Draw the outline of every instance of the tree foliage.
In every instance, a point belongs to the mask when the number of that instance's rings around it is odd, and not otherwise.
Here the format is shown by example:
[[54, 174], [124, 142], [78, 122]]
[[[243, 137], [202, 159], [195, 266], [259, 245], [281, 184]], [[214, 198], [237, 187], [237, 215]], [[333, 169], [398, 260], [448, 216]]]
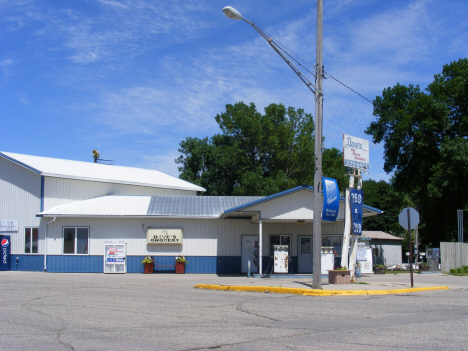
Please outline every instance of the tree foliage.
[[[272, 104], [265, 108], [265, 114], [259, 113], [253, 103], [249, 105], [240, 102], [233, 105], [226, 105], [226, 111], [214, 117], [222, 132], [210, 138], [187, 138], [181, 142], [179, 151], [182, 155], [176, 160], [181, 178], [206, 188], [206, 195], [268, 195], [304, 184], [313, 184], [314, 172], [314, 124], [312, 116], [301, 109], [287, 108], [281, 104]], [[345, 183], [346, 170], [343, 165], [342, 154], [338, 149], [325, 149], [323, 153], [323, 174], [336, 179], [342, 187]]]
[[396, 191], [411, 193], [421, 219], [421, 234], [425, 243], [436, 245], [441, 241], [448, 241], [456, 238], [457, 224], [456, 209], [467, 209], [468, 193], [468, 183], [465, 179], [468, 175], [468, 59], [461, 59], [444, 66], [441, 74], [436, 74], [432, 83], [422, 92], [418, 86], [405, 86], [398, 84], [392, 88], [385, 89], [382, 95], [374, 100], [374, 115], [378, 118], [367, 128], [366, 133], [372, 135], [374, 143], [384, 143], [385, 172], [394, 172], [393, 184]]
[[362, 187], [363, 189], [365, 204], [379, 209], [383, 211], [381, 215], [363, 218], [363, 230], [379, 231], [383, 231], [400, 237], [404, 237], [404, 230], [399, 224], [398, 216], [402, 209], [406, 207], [411, 206], [406, 195], [396, 192], [392, 184], [383, 180], [379, 181], [371, 180], [365, 180]]

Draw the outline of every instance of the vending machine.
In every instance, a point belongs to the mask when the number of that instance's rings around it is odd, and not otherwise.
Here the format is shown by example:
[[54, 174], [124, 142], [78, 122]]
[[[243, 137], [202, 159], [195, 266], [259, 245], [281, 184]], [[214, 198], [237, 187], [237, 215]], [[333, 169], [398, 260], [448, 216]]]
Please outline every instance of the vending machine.
[[274, 273], [288, 273], [289, 261], [289, 246], [285, 245], [274, 245]]
[[126, 241], [104, 241], [104, 273], [127, 273], [126, 260]]
[[10, 270], [10, 247], [11, 249], [10, 240], [10, 236], [8, 235], [0, 235], [1, 249], [1, 250], [0, 271], [5, 271]]
[[328, 274], [328, 271], [334, 269], [334, 247], [326, 247], [322, 246], [321, 249], [321, 274]]

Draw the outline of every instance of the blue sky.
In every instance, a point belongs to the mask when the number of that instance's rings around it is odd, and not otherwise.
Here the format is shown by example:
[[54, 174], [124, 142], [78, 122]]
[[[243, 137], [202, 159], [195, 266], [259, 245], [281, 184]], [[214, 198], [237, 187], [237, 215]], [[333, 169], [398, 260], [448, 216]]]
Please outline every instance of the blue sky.
[[[232, 6], [312, 66], [315, 62], [316, 2], [303, 0], [229, 0], [168, 1], [122, 0], [70, 0], [56, 1], [0, 0], [0, 114], [1, 126], [0, 151], [12, 152], [92, 162], [91, 150], [99, 149], [102, 158], [113, 160], [116, 165], [156, 169], [177, 176], [176, 160], [180, 141], [188, 137], [211, 136], [220, 131], [213, 117], [225, 110], [225, 105], [238, 102], [255, 103], [260, 112], [271, 103], [281, 103], [315, 114], [313, 95], [257, 32], [245, 22], [229, 19], [221, 12], [224, 6]], [[418, 85], [425, 88], [445, 64], [468, 56], [468, 1], [383, 0], [324, 0], [324, 70], [372, 101], [384, 89], [397, 83]], [[325, 146], [342, 149], [342, 134], [371, 139], [363, 133], [373, 119], [372, 104], [330, 79], [324, 80], [324, 126]], [[383, 169], [383, 146], [370, 143], [370, 179], [388, 179]]]

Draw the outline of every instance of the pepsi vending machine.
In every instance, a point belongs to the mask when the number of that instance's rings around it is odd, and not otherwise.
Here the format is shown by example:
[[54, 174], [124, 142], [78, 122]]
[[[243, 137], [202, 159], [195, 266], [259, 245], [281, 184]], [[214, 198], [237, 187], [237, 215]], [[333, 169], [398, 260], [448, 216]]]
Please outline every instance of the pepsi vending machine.
[[8, 235], [0, 235], [1, 250], [0, 271], [6, 271], [10, 270], [10, 236]]

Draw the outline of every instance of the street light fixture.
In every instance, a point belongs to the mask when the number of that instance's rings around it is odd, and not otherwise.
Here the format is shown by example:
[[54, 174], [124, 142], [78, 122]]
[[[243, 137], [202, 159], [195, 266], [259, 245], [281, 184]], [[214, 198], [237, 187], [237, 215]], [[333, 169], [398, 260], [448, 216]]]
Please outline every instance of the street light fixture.
[[293, 70], [306, 85], [315, 95], [315, 162], [314, 185], [313, 236], [313, 287], [319, 289], [322, 287], [321, 282], [321, 247], [322, 243], [321, 230], [322, 198], [321, 188], [322, 174], [322, 119], [323, 105], [322, 82], [323, 71], [322, 56], [323, 48], [322, 44], [323, 40], [323, 0], [317, 0], [317, 12], [316, 63], [316, 81], [315, 86], [307, 79], [297, 67], [292, 64], [267, 35], [254, 24], [243, 17], [237, 10], [230, 6], [224, 7], [223, 12], [229, 18], [239, 20], [243, 20], [253, 26], [262, 36]]

